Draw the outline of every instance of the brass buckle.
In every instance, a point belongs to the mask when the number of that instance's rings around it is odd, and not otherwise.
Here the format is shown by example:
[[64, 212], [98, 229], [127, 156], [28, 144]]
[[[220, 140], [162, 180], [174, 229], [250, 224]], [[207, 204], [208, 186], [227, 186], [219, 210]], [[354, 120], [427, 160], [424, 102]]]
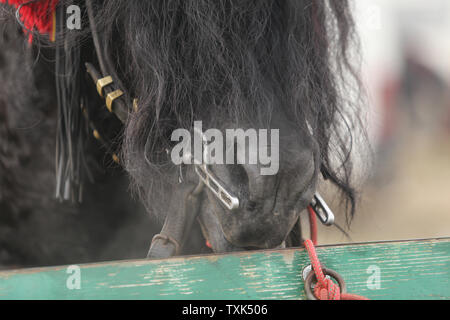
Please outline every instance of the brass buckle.
[[123, 92], [119, 89], [109, 93], [106, 97], [106, 105], [108, 109], [111, 113], [113, 112], [112, 109], [112, 104], [114, 101], [115, 100], [123, 95]]
[[138, 106], [138, 99], [136, 98], [134, 99], [133, 100], [133, 110], [134, 112], [138, 112], [139, 107]]
[[97, 85], [97, 90], [100, 96], [103, 97], [103, 89], [104, 87], [109, 85], [114, 82], [111, 76], [107, 76], [103, 78], [97, 80], [96, 87]]

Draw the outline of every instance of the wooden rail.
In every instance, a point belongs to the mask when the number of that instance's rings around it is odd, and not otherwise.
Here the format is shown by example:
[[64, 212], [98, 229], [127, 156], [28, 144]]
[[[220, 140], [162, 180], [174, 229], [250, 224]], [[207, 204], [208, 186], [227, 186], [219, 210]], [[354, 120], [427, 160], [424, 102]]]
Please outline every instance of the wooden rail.
[[[88, 264], [71, 267], [66, 266], [17, 270], [0, 272], [0, 299], [198, 299], [305, 299], [301, 269], [310, 263], [304, 248], [245, 252], [229, 254], [180, 257], [163, 260], [141, 260]], [[450, 299], [450, 238], [440, 239], [356, 244], [318, 247], [317, 252], [323, 264], [341, 274], [346, 281], [348, 292], [363, 295], [371, 299]]]

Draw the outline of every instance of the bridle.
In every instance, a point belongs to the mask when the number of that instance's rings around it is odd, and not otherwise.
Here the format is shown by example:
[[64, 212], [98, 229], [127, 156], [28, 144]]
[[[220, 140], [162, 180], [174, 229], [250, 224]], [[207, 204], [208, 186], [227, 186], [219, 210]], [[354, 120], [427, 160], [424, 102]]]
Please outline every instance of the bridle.
[[[185, 198], [184, 212], [168, 214], [164, 222], [161, 232], [153, 237], [148, 256], [162, 258], [180, 254], [190, 230], [199, 213], [202, 199], [206, 187], [225, 208], [231, 212], [239, 208], [240, 202], [239, 198], [229, 191], [219, 179], [209, 170], [206, 157], [208, 145], [206, 140], [202, 134], [203, 148], [203, 158], [200, 163], [194, 159], [194, 169], [199, 178], [198, 184]], [[128, 106], [132, 105], [134, 110], [138, 110], [138, 102], [135, 98], [132, 103], [126, 101], [127, 97], [120, 87], [120, 80], [116, 80], [115, 73], [106, 62], [104, 49], [100, 44], [100, 36], [97, 31], [92, 4], [92, 0], [85, 0], [92, 37], [98, 62], [100, 67], [100, 72], [90, 63], [85, 64], [87, 71], [94, 83], [100, 97], [104, 98], [107, 109], [117, 117], [124, 124], [130, 111]], [[310, 205], [322, 223], [328, 225], [334, 225], [334, 215], [321, 196], [316, 191]], [[99, 137], [98, 131], [93, 123], [89, 123], [95, 137]], [[118, 157], [113, 155], [114, 161], [118, 162]]]

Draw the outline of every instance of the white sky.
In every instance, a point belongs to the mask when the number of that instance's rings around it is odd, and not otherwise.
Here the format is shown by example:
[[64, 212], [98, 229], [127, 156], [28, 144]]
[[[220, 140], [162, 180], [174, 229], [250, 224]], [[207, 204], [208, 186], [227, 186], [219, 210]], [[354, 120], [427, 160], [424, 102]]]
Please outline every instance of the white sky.
[[444, 77], [450, 82], [450, 0], [354, 0], [355, 8], [355, 17], [362, 41], [364, 57], [368, 67], [377, 70], [384, 67], [389, 67], [396, 71], [401, 67], [400, 50], [403, 43], [402, 38], [406, 35], [412, 40], [417, 49], [421, 52], [422, 58], [430, 63]]

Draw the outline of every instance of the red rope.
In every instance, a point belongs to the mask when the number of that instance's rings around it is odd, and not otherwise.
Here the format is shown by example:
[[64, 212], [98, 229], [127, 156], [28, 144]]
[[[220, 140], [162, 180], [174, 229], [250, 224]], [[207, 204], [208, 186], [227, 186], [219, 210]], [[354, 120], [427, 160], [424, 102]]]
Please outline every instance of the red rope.
[[365, 297], [353, 294], [343, 293], [340, 292], [340, 287], [331, 280], [324, 275], [321, 264], [319, 260], [314, 246], [317, 242], [317, 222], [315, 213], [311, 206], [308, 206], [311, 236], [312, 240], [308, 239], [304, 241], [304, 245], [308, 253], [311, 263], [314, 272], [317, 280], [317, 282], [314, 288], [314, 294], [317, 299], [322, 300], [369, 300]]

